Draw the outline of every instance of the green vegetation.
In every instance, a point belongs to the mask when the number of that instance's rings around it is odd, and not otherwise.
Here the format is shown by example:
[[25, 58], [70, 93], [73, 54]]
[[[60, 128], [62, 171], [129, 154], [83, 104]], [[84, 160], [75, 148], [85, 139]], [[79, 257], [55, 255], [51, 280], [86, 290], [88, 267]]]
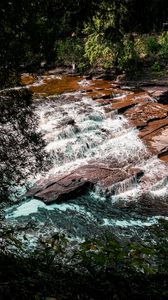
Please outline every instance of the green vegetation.
[[13, 189], [15, 185], [22, 184], [25, 174], [30, 174], [39, 170], [42, 166], [45, 167], [45, 163], [44, 142], [40, 134], [36, 133], [37, 121], [33, 112], [31, 92], [26, 89], [15, 90], [1, 91], [0, 94], [0, 108], [1, 112], [0, 123], [1, 132], [0, 139], [0, 183], [1, 181], [0, 190], [0, 202], [9, 200], [9, 195], [14, 191]]
[[[23, 1], [20, 3], [15, 0], [8, 1], [2, 0], [0, 6], [1, 19], [0, 22], [1, 29], [0, 36], [1, 40], [0, 59], [0, 86], [16, 85], [20, 72], [23, 71], [37, 72], [41, 67], [41, 63], [44, 61], [46, 66], [57, 65], [67, 65], [75, 64], [78, 71], [83, 72], [86, 68], [95, 67], [111, 68], [117, 72], [121, 72], [125, 71], [132, 74], [137, 72], [141, 66], [148, 64], [148, 60], [157, 61], [158, 65], [151, 68], [155, 71], [161, 70], [166, 63], [168, 42], [167, 32], [162, 32], [163, 23], [167, 21], [168, 9], [167, 0], [152, 0], [148, 1], [128, 0], [114, 1], [104, 0], [99, 1], [95, 0], [90, 1], [84, 0], [69, 1], [51, 0], [39, 0]], [[148, 65], [152, 66], [151, 61]]]
[[151, 232], [149, 237], [139, 241], [135, 239], [129, 242], [122, 242], [112, 236], [104, 237], [104, 241], [96, 240], [92, 240], [82, 243], [78, 249], [69, 252], [68, 244], [69, 242], [64, 235], [56, 235], [50, 239], [43, 241], [43, 247], [27, 257], [21, 256], [25, 254], [19, 242], [13, 239], [13, 235], [9, 230], [5, 232], [6, 237], [5, 241], [14, 245], [19, 249], [20, 253], [16, 258], [11, 254], [7, 254], [7, 249], [4, 245], [4, 252], [0, 257], [1, 268], [0, 273], [0, 290], [2, 299], [8, 299], [12, 294], [12, 299], [37, 299], [41, 300], [47, 297], [54, 297], [57, 299], [92, 299], [97, 300], [108, 299], [135, 299], [135, 297], [140, 297], [140, 299], [167, 299], [168, 293], [168, 267], [167, 263], [168, 259], [168, 244], [167, 240], [168, 236], [168, 225], [167, 221], [161, 221], [160, 224], [148, 230]]
[[[167, 0], [89, 0], [21, 0], [0, 0], [0, 38], [1, 42], [0, 53], [0, 89], [20, 84], [19, 76], [23, 72], [35, 72], [44, 71], [43, 65], [47, 68], [54, 66], [75, 66], [77, 72], [82, 73], [89, 69], [100, 68], [113, 70], [116, 75], [123, 72], [132, 77], [145, 69], [156, 74], [162, 74], [167, 67], [168, 51], [168, 32], [162, 28], [168, 17], [168, 9]], [[79, 249], [70, 257], [71, 264], [61, 264], [66, 260], [68, 243], [64, 237], [58, 238], [59, 242], [51, 240], [43, 243], [43, 247], [28, 257], [14, 233], [0, 227], [0, 241], [1, 245], [0, 262], [0, 299], [33, 299], [37, 300], [52, 296], [61, 299], [108, 299], [159, 299], [168, 299], [168, 227], [167, 222], [162, 222], [159, 226], [149, 233], [151, 240], [123, 242], [118, 241], [115, 237], [109, 237], [103, 241], [95, 240], [87, 241], [80, 245]], [[0, 160], [0, 179], [1, 183], [0, 192], [1, 199], [6, 201], [14, 184], [21, 184], [25, 169], [28, 165], [27, 175], [44, 166], [44, 144], [40, 135], [35, 133], [36, 123], [33, 113], [31, 93], [23, 89], [19, 91], [1, 91], [0, 98], [1, 117], [0, 122], [1, 133], [0, 140], [1, 155]], [[14, 246], [18, 251], [16, 256], [9, 251]]]

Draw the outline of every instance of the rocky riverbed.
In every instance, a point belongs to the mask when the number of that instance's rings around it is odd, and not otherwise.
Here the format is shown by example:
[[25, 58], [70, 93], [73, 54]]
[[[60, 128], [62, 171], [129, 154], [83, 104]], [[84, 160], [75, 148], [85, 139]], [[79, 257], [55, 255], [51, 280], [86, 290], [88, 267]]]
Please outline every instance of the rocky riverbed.
[[103, 237], [105, 233], [112, 233], [122, 239], [139, 235], [143, 238], [144, 232], [159, 220], [168, 216], [168, 205], [167, 201], [168, 189], [167, 182], [168, 170], [167, 166], [168, 154], [167, 150], [168, 144], [167, 132], [168, 128], [168, 88], [165, 82], [148, 82], [134, 85], [97, 79], [88, 79], [81, 77], [63, 76], [52, 73], [35, 78], [24, 75], [23, 81], [33, 93], [35, 112], [38, 118], [38, 132], [42, 135], [46, 145], [45, 150], [49, 158], [47, 171], [29, 176], [26, 180], [34, 186], [26, 192], [22, 192], [22, 197], [19, 204], [6, 208], [4, 213], [6, 226], [14, 226], [18, 231], [18, 238], [29, 247], [35, 247], [37, 240], [42, 236], [48, 236], [60, 231], [70, 235], [75, 241], [81, 241], [91, 237]]

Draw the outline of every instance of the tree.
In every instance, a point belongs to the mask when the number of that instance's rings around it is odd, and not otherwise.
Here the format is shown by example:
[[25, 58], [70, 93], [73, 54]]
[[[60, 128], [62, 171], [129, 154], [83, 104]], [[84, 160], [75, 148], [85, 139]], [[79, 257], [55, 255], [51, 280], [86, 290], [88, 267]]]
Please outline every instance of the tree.
[[32, 101], [31, 94], [27, 89], [22, 89], [17, 91], [18, 90], [0, 91], [0, 108], [1, 112], [0, 123], [0, 128], [1, 132], [0, 139], [0, 179], [1, 183], [0, 192], [0, 201], [8, 199], [10, 194], [12, 193], [15, 186], [24, 183], [26, 177], [42, 168], [45, 168], [45, 161], [44, 142], [42, 139], [41, 135], [36, 132], [37, 121], [32, 110]]

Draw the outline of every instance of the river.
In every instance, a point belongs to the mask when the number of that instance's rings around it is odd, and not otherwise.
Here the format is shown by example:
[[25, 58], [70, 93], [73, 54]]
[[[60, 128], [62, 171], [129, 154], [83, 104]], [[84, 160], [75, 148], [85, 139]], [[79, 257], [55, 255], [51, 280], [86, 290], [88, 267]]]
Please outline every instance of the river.
[[[24, 179], [32, 184], [43, 186], [48, 182], [53, 181], [57, 182], [69, 174], [75, 174], [73, 179], [80, 176], [83, 180], [95, 182], [86, 190], [77, 195], [69, 193], [62, 201], [53, 200], [50, 204], [46, 202], [50, 197], [47, 192], [43, 192], [43, 198], [32, 193], [31, 197], [24, 197], [25, 190], [23, 186], [22, 196], [20, 202], [4, 209], [5, 225], [14, 228], [17, 233], [17, 238], [29, 249], [35, 249], [40, 238], [46, 239], [56, 233], [63, 233], [78, 243], [91, 238], [103, 238], [108, 234], [116, 235], [119, 239], [139, 238], [143, 239], [153, 225], [158, 223], [160, 219], [167, 218], [165, 207], [168, 191], [167, 179], [168, 173], [167, 163], [161, 160], [139, 136], [139, 131], [125, 114], [121, 113], [116, 106], [121, 102], [144, 98], [142, 93], [128, 87], [116, 87], [113, 82], [100, 80], [87, 80], [81, 77], [71, 77], [51, 75], [47, 75], [26, 86], [33, 91], [35, 113], [38, 118], [38, 129], [46, 143], [45, 150], [49, 156], [49, 163], [47, 171], [32, 175]], [[101, 170], [108, 170], [107, 175]]]

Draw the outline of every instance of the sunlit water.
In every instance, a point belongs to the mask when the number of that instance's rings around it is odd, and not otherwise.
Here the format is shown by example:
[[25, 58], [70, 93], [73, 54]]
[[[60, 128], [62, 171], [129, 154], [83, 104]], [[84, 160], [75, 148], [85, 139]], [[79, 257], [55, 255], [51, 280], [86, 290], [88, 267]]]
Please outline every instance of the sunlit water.
[[[39, 119], [39, 124], [38, 131], [42, 133], [43, 137], [46, 142], [46, 152], [49, 154], [51, 165], [47, 172], [33, 175], [26, 180], [34, 182], [48, 178], [58, 174], [66, 174], [80, 166], [88, 164], [92, 162], [96, 163], [100, 163], [104, 166], [114, 168], [114, 164], [119, 169], [126, 170], [131, 167], [139, 168], [144, 172], [144, 176], [141, 182], [138, 182], [136, 176], [117, 183], [110, 188], [115, 190], [114, 194], [107, 197], [106, 191], [97, 186], [82, 197], [74, 199], [69, 199], [67, 203], [46, 205], [41, 201], [33, 199], [25, 200], [18, 205], [18, 204], [6, 209], [6, 222], [15, 226], [23, 225], [32, 222], [33, 226], [29, 228], [28, 232], [20, 231], [19, 235], [23, 238], [23, 234], [27, 236], [28, 244], [33, 247], [37, 243], [32, 243], [41, 235], [47, 235], [61, 230], [72, 236], [76, 240], [94, 237], [98, 237], [108, 232], [118, 235], [124, 236], [134, 234], [143, 228], [149, 227], [158, 222], [164, 215], [156, 212], [152, 215], [142, 214], [142, 212], [126, 209], [128, 205], [139, 203], [145, 194], [150, 198], [162, 199], [168, 195], [168, 185], [167, 180], [168, 170], [164, 163], [155, 157], [151, 156], [146, 147], [138, 137], [137, 131], [131, 126], [126, 118], [114, 112], [109, 114], [105, 112], [103, 106], [78, 92], [74, 93], [65, 94], [59, 98], [50, 97], [45, 101], [36, 104], [36, 113]], [[73, 96], [73, 101], [68, 101], [68, 97]]]

